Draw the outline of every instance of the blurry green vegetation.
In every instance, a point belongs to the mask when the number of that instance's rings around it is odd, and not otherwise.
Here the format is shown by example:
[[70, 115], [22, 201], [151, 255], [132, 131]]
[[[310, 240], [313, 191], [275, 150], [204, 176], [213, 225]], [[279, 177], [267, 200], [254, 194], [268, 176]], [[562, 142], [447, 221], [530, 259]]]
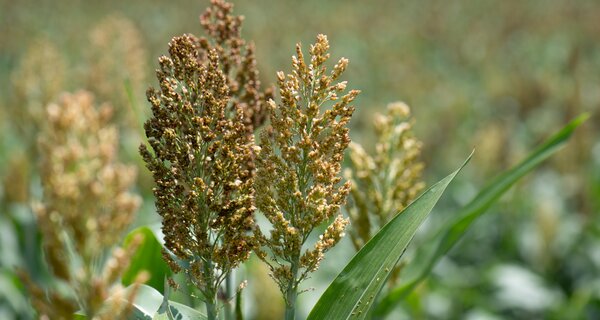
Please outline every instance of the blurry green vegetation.
[[[412, 108], [417, 138], [423, 141], [423, 158], [427, 182], [450, 171], [473, 148], [477, 149], [470, 166], [466, 167], [451, 197], [442, 198], [444, 210], [427, 221], [426, 230], [439, 230], [450, 213], [470, 199], [484, 182], [524, 157], [526, 151], [582, 111], [591, 111], [591, 119], [575, 134], [569, 146], [500, 201], [487, 216], [481, 219], [396, 312], [392, 318], [440, 319], [457, 318], [471, 319], [536, 318], [563, 319], [600, 318], [600, 144], [600, 3], [594, 0], [480, 1], [317, 1], [236, 1], [235, 13], [245, 15], [243, 36], [254, 41], [263, 84], [274, 82], [276, 70], [286, 70], [296, 42], [310, 43], [317, 33], [327, 34], [332, 45], [332, 57], [346, 56], [351, 62], [344, 78], [361, 90], [351, 132], [354, 140], [369, 146], [373, 111], [381, 111], [389, 101], [405, 100]], [[167, 40], [184, 32], [200, 33], [198, 17], [209, 1], [15, 1], [1, 0], [0, 5], [0, 143], [0, 175], [3, 185], [0, 191], [0, 318], [31, 317], [27, 302], [17, 293], [21, 286], [10, 271], [14, 265], [24, 266], [43, 279], [48, 276], [41, 265], [39, 243], [28, 203], [40, 199], [41, 189], [37, 176], [34, 134], [28, 132], [40, 124], [19, 114], [38, 114], [46, 96], [58, 94], [50, 84], [61, 83], [60, 90], [90, 89], [117, 109], [119, 125], [122, 129], [122, 160], [138, 165], [140, 174], [138, 190], [145, 199], [138, 223], [157, 221], [150, 192], [153, 183], [136, 151], [141, 140], [140, 121], [148, 111], [143, 88], [156, 84], [151, 71], [157, 67], [156, 58], [165, 53]], [[114, 40], [126, 46], [136, 42], [140, 52], [134, 66], [124, 56], [135, 49], [118, 50], [115, 45], [94, 47], [96, 29], [116, 15], [137, 29], [129, 40]], [[318, 293], [332, 276], [325, 270], [337, 270], [348, 261], [349, 242], [331, 254], [341, 256], [324, 260], [324, 272], [313, 279]], [[54, 51], [60, 56], [54, 61], [43, 60], [25, 77], [21, 67], [29, 53], [43, 57], [52, 56]], [[129, 68], [126, 74], [90, 77], [90, 71], [107, 61], [115, 64], [101, 68], [109, 73]], [[47, 86], [33, 87], [26, 95], [18, 94], [19, 83], [31, 84], [42, 78], [51, 80]], [[313, 301], [306, 295], [304, 303], [309, 311]], [[41, 43], [50, 43], [54, 49], [42, 49]], [[429, 239], [419, 235], [416, 240], [421, 243]], [[260, 300], [247, 308], [260, 308]], [[141, 69], [145, 74], [132, 74]]]

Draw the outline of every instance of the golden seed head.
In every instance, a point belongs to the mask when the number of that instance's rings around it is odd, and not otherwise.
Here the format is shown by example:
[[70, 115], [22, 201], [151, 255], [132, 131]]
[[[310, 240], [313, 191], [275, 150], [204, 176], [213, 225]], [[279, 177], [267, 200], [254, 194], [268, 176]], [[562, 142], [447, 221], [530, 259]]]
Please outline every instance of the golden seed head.
[[[338, 215], [350, 188], [341, 182], [340, 171], [344, 152], [350, 141], [347, 126], [354, 109], [351, 104], [358, 94], [358, 90], [352, 90], [338, 99], [336, 95], [346, 89], [347, 82], [335, 82], [347, 66], [347, 59], [341, 59], [330, 73], [324, 65], [329, 57], [327, 36], [319, 35], [315, 44], [310, 47], [310, 64], [306, 64], [300, 45], [297, 46], [296, 55], [292, 59], [292, 73], [286, 76], [282, 71], [277, 73], [280, 96], [280, 103], [270, 100], [270, 126], [261, 132], [260, 149], [256, 161], [257, 172], [256, 181], [257, 206], [273, 226], [269, 239], [256, 230], [261, 243], [271, 254], [258, 250], [258, 256], [270, 265], [272, 276], [284, 292], [290, 283], [295, 286], [307, 277], [309, 273], [317, 270], [325, 252], [332, 248], [341, 238], [348, 221]], [[303, 251], [306, 239], [313, 229], [336, 216], [317, 243]], [[328, 108], [324, 108], [330, 100], [338, 100]], [[298, 274], [292, 274], [291, 270], [298, 270]]]
[[[142, 200], [128, 191], [135, 181], [135, 169], [119, 163], [117, 157], [118, 137], [116, 129], [108, 124], [109, 106], [95, 107], [91, 93], [81, 91], [74, 94], [63, 94], [58, 103], [49, 105], [46, 109], [47, 122], [39, 138], [39, 152], [41, 156], [41, 178], [44, 194], [43, 203], [36, 204], [34, 208], [43, 240], [46, 261], [53, 275], [66, 283], [71, 295], [64, 295], [64, 289], [48, 290], [48, 295], [38, 295], [41, 289], [29, 279], [27, 275], [22, 275], [32, 296], [32, 302], [41, 317], [58, 318], [71, 318], [74, 311], [81, 308], [86, 315], [104, 319], [109, 315], [124, 318], [131, 300], [122, 300], [112, 303], [104, 303], [129, 263], [129, 259], [133, 254], [132, 250], [115, 249], [100, 275], [94, 272], [98, 268], [97, 262], [121, 240], [121, 234], [128, 228]], [[81, 266], [74, 269], [73, 259], [77, 260]]]

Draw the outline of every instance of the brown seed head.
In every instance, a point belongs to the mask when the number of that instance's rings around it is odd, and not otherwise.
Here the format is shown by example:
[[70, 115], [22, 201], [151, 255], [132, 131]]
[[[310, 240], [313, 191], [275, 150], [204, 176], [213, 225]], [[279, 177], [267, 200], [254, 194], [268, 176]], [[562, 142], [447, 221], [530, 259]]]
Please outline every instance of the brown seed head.
[[[188, 34], [171, 39], [168, 56], [159, 57], [160, 68], [157, 72], [160, 88], [148, 90], [148, 99], [152, 106], [153, 116], [144, 124], [151, 151], [143, 144], [140, 151], [156, 182], [154, 191], [158, 213], [162, 216], [165, 245], [169, 252], [164, 255], [174, 271], [182, 271], [188, 274], [191, 281], [208, 297], [213, 297], [218, 287], [228, 272], [247, 259], [254, 245], [250, 232], [254, 225], [253, 151], [254, 143], [253, 136], [248, 133], [244, 120], [245, 114], [241, 104], [235, 104], [231, 113], [232, 96], [216, 48], [204, 53], [197, 38]], [[205, 58], [197, 59], [203, 54], [207, 54]]]

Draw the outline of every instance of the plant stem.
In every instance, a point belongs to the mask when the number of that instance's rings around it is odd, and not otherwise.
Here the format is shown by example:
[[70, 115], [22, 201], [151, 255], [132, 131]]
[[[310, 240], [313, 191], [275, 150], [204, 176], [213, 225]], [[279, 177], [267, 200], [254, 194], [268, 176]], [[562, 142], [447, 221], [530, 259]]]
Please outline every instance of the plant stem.
[[295, 320], [295, 311], [297, 296], [298, 296], [297, 289], [297, 284], [296, 280], [297, 278], [299, 261], [299, 257], [294, 257], [294, 261], [292, 261], [291, 265], [291, 269], [292, 277], [290, 282], [286, 291], [286, 303], [285, 316], [285, 320]]
[[209, 320], [215, 320], [219, 319], [217, 317], [216, 301], [216, 297], [214, 295], [212, 298], [206, 297], [209, 298], [206, 302], [207, 318]]
[[224, 299], [223, 304], [224, 302], [224, 310], [225, 320], [233, 320], [233, 311], [231, 297], [232, 297], [233, 287], [232, 270], [232, 272], [228, 273], [225, 279], [225, 284]]
[[235, 320], [242, 320], [244, 319], [242, 309], [242, 297], [241, 292], [236, 295], [235, 315]]
[[[216, 287], [211, 285], [210, 289], [202, 293], [206, 297], [205, 305], [206, 303], [207, 319], [210, 320], [218, 320], [217, 313], [217, 299], [218, 285]], [[213, 269], [212, 261], [208, 260], [204, 266], [204, 270], [207, 274], [211, 276], [207, 277], [212, 280], [214, 276]]]

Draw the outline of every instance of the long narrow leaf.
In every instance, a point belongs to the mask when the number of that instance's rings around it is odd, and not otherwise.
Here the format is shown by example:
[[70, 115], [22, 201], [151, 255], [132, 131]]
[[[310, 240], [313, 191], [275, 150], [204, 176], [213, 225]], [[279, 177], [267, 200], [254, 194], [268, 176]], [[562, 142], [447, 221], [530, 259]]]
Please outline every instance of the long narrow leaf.
[[520, 179], [565, 145], [565, 144], [576, 128], [588, 118], [588, 114], [583, 114], [572, 121], [546, 141], [520, 163], [496, 178], [475, 196], [461, 211], [438, 240], [435, 251], [426, 261], [422, 269], [414, 279], [390, 292], [387, 296], [383, 298], [375, 309], [375, 316], [381, 317], [389, 313], [395, 305], [407, 297], [420, 282], [425, 279], [439, 260], [454, 246], [475, 220], [479, 217], [514, 184]]
[[448, 185], [469, 160], [470, 156], [460, 168], [430, 188], [378, 232], [354, 257], [323, 294], [309, 315], [308, 319], [364, 319], [372, 306], [375, 298], [385, 283], [392, 269], [400, 258], [419, 227], [433, 208]]

